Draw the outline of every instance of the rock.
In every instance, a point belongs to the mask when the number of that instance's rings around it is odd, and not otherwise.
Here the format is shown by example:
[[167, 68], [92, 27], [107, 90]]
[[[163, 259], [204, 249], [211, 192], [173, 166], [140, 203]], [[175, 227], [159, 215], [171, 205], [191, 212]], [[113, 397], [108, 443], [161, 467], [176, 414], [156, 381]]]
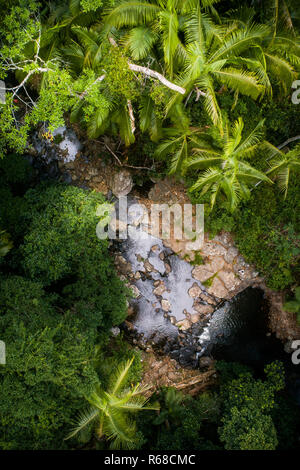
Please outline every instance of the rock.
[[209, 262], [210, 270], [214, 273], [219, 271], [223, 268], [224, 264], [224, 260], [223, 257], [219, 256], [214, 256], [210, 263]]
[[220, 243], [225, 247], [230, 247], [230, 246], [232, 242], [232, 238], [229, 233], [225, 232], [221, 232], [221, 233], [217, 235], [213, 238], [213, 242], [214, 241], [218, 243]]
[[223, 270], [218, 273], [218, 277], [221, 279], [225, 286], [228, 291], [232, 291], [236, 289], [241, 283], [239, 279], [235, 274], [233, 271], [227, 271]]
[[141, 294], [138, 288], [136, 287], [138, 286], [132, 285], [130, 287], [136, 299], [137, 298], [141, 296]]
[[292, 340], [287, 341], [284, 345], [284, 351], [288, 354], [292, 354], [295, 350], [295, 348], [292, 348], [292, 344], [295, 342]]
[[162, 309], [166, 312], [170, 311], [171, 309], [171, 307], [169, 301], [165, 299], [162, 299], [161, 302]]
[[201, 282], [205, 282], [206, 281], [213, 276], [214, 273], [209, 270], [208, 269], [209, 265], [199, 265], [201, 266], [197, 266], [193, 269], [192, 274], [193, 278]]
[[162, 252], [159, 254], [159, 258], [163, 261], [165, 259], [165, 255], [164, 252]]
[[235, 258], [238, 256], [239, 252], [237, 248], [235, 247], [230, 247], [227, 251], [227, 252], [224, 257], [224, 260], [228, 263], [232, 264]]
[[148, 261], [150, 260], [146, 260], [145, 262], [144, 260], [144, 265], [145, 269], [147, 272], [151, 272], [155, 271], [154, 266]]
[[111, 188], [112, 191], [114, 195], [118, 197], [127, 195], [131, 190], [133, 186], [133, 183], [131, 175], [128, 171], [124, 170], [117, 173], [115, 174], [112, 181]]
[[213, 359], [207, 356], [204, 356], [199, 359], [199, 367], [200, 369], [209, 367], [214, 363]]
[[176, 382], [178, 381], [178, 377], [177, 374], [173, 373], [175, 372], [170, 372], [168, 373], [168, 377], [172, 382]]
[[139, 271], [137, 271], [134, 276], [136, 280], [139, 280], [141, 277], [141, 275]]
[[195, 282], [191, 288], [190, 288], [188, 292], [189, 296], [195, 298], [195, 297], [199, 297], [202, 292], [201, 288], [200, 288]]
[[205, 294], [202, 292], [199, 296], [201, 299], [202, 300], [207, 303], [212, 305], [216, 305], [217, 302], [209, 296]]
[[153, 291], [153, 293], [157, 296], [161, 296], [166, 289], [165, 285], [162, 281]]
[[93, 177], [98, 175], [98, 171], [97, 168], [90, 167], [88, 170], [88, 173], [90, 177]]
[[183, 319], [185, 320], [181, 320], [176, 323], [176, 326], [182, 330], [183, 331], [184, 331], [190, 328], [191, 326], [191, 322], [187, 319]]
[[204, 305], [198, 302], [195, 302], [193, 306], [194, 310], [195, 310], [199, 313], [198, 314], [204, 315], [211, 314], [214, 310], [214, 308], [210, 305]]
[[126, 232], [127, 228], [127, 224], [124, 222], [120, 220], [116, 219], [112, 219], [109, 224], [110, 227], [115, 233], [118, 229], [119, 231], [120, 232]]
[[135, 312], [133, 307], [131, 306], [129, 306], [128, 309], [127, 314], [128, 316], [132, 316]]
[[176, 318], [173, 316], [171, 316], [169, 317], [171, 324], [175, 325], [176, 323]]
[[169, 274], [171, 272], [171, 268], [170, 264], [165, 262], [164, 264], [165, 268], [166, 274]]
[[128, 210], [128, 223], [136, 227], [143, 221], [147, 212], [146, 208], [142, 205], [137, 203], [131, 205]]
[[151, 247], [151, 251], [153, 252], [155, 252], [159, 249], [159, 245], [154, 245]]
[[98, 184], [103, 182], [103, 178], [101, 176], [97, 175], [98, 176], [93, 177], [93, 183]]
[[200, 322], [201, 317], [200, 313], [195, 313], [197, 314], [191, 314], [190, 316], [190, 320], [193, 324], [198, 322], [199, 320]]
[[69, 170], [73, 170], [75, 166], [74, 161], [69, 161], [71, 162], [67, 162], [64, 164], [65, 168], [67, 168]]
[[227, 250], [221, 245], [212, 241], [209, 241], [204, 243], [202, 248], [201, 250], [201, 254], [204, 256], [212, 257], [215, 256], [223, 256], [226, 254]]
[[208, 293], [216, 297], [221, 298], [227, 298], [228, 296], [228, 291], [225, 287], [221, 281], [221, 280], [216, 277], [213, 280], [212, 285], [207, 289]]
[[110, 330], [110, 331], [112, 335], [113, 336], [115, 337], [119, 335], [120, 333], [120, 328], [118, 327], [112, 327]]

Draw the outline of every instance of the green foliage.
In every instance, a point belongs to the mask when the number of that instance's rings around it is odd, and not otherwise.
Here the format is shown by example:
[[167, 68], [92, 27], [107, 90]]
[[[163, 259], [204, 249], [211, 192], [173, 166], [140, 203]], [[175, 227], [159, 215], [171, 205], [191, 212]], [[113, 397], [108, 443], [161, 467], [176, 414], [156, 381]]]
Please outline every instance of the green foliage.
[[0, 230], [0, 257], [3, 257], [10, 251], [13, 246], [13, 244], [10, 238], [10, 235], [4, 230]]
[[[2, 5], [2, 19], [0, 29], [0, 42], [1, 46], [0, 53], [0, 64], [7, 56], [12, 59], [19, 58], [22, 54], [29, 38], [36, 34], [40, 25], [36, 15], [39, 5], [36, 0], [17, 0], [13, 2], [6, 2], [6, 6]], [[5, 78], [0, 66], [0, 77]]]
[[1, 312], [0, 321], [0, 337], [6, 344], [6, 365], [0, 367], [1, 396], [0, 413], [1, 430], [0, 445], [2, 449], [10, 448], [19, 449], [48, 449], [65, 447], [62, 440], [65, 426], [69, 425], [73, 413], [80, 409], [79, 396], [88, 392], [98, 380], [91, 361], [94, 355], [95, 331], [87, 331], [80, 322], [69, 315], [63, 316], [52, 306], [55, 299], [44, 292], [41, 285], [20, 277], [11, 277], [1, 278], [0, 297]]
[[84, 12], [93, 12], [95, 11], [103, 5], [103, 1], [101, 0], [81, 0], [80, 3], [81, 6]]
[[[172, 388], [162, 388], [152, 399], [158, 399], [160, 404], [160, 412], [155, 416], [149, 414], [140, 418], [140, 425], [144, 435], [147, 440], [147, 449], [160, 450], [211, 450], [219, 448], [214, 444], [206, 437], [211, 435], [205, 428], [207, 425], [214, 427], [219, 415], [219, 404], [216, 396], [208, 393], [203, 393], [193, 399], [189, 396], [183, 394]], [[205, 432], [202, 432], [204, 427]]]
[[[73, 421], [73, 417], [84, 409], [82, 397], [92, 393], [99, 379], [96, 365], [103, 346], [106, 342], [111, 326], [121, 322], [126, 314], [126, 300], [124, 286], [117, 278], [107, 250], [107, 242], [98, 240], [95, 233], [97, 221], [96, 207], [104, 201], [101, 195], [62, 185], [51, 186], [43, 185], [28, 191], [24, 197], [14, 195], [20, 182], [26, 180], [22, 158], [17, 156], [5, 166], [9, 156], [0, 164], [0, 177], [5, 184], [1, 191], [9, 197], [1, 201], [1, 220], [11, 226], [14, 246], [6, 256], [5, 275], [1, 275], [0, 290], [0, 337], [6, 344], [7, 364], [0, 367], [1, 404], [0, 409], [0, 448], [5, 449], [65, 449], [69, 445], [63, 440]], [[23, 265], [29, 278], [14, 274], [22, 272]], [[16, 172], [11, 171], [14, 161], [16, 165]]]
[[26, 273], [31, 279], [40, 281], [45, 285], [56, 285], [62, 296], [61, 306], [66, 309], [71, 309], [89, 325], [101, 326], [107, 331], [112, 325], [120, 323], [125, 317], [126, 311], [125, 291], [123, 284], [116, 276], [112, 262], [107, 251], [107, 240], [98, 240], [96, 233], [96, 227], [98, 220], [96, 213], [97, 206], [105, 201], [100, 193], [87, 192], [78, 188], [59, 185], [57, 186], [41, 187], [27, 192], [25, 197], [29, 207], [26, 217], [27, 223], [29, 228], [24, 238], [24, 242], [20, 249], [23, 259], [21, 263]]
[[220, 434], [220, 438], [225, 444], [225, 450], [275, 450], [278, 443], [277, 439], [276, 430], [272, 421], [271, 417], [267, 415], [263, 415], [256, 410], [250, 410], [246, 407], [239, 409], [237, 407], [233, 407], [230, 414], [230, 418], [226, 420]]
[[199, 177], [189, 190], [192, 192], [200, 192], [199, 196], [200, 200], [208, 192], [211, 194], [210, 203], [212, 209], [216, 202], [221, 197], [228, 201], [228, 209], [233, 212], [241, 199], [248, 199], [250, 196], [250, 185], [256, 183], [264, 181], [270, 183], [272, 182], [263, 172], [259, 171], [249, 163], [249, 159], [256, 156], [261, 147], [266, 147], [268, 144], [262, 140], [263, 134], [262, 129], [264, 121], [260, 121], [254, 129], [245, 136], [243, 132], [244, 126], [243, 118], [239, 117], [230, 127], [226, 116], [223, 121], [222, 125], [213, 127], [209, 133], [200, 133], [198, 139], [194, 139], [192, 151], [194, 155], [186, 158], [185, 167], [191, 170], [202, 170]]
[[110, 92], [132, 100], [136, 97], [136, 86], [133, 73], [128, 67], [128, 58], [124, 54], [121, 48], [112, 46], [106, 50], [106, 56], [103, 62], [103, 68], [105, 69], [107, 82]]
[[159, 405], [147, 405], [148, 399], [143, 396], [149, 387], [144, 387], [139, 384], [126, 389], [126, 379], [134, 358], [132, 359], [118, 366], [112, 374], [111, 372], [110, 384], [106, 392], [99, 386], [91, 393], [86, 395], [87, 400], [91, 406], [87, 411], [81, 414], [78, 424], [66, 439], [69, 439], [94, 424], [96, 433], [99, 439], [103, 439], [104, 435], [111, 443], [111, 449], [117, 449], [121, 448], [130, 449], [134, 448], [141, 442], [141, 435], [136, 432], [136, 425], [130, 415], [146, 409], [151, 410], [155, 410], [159, 409]]
[[276, 405], [275, 399], [276, 393], [284, 388], [284, 372], [281, 364], [275, 362], [265, 367], [266, 378], [265, 382], [259, 379], [255, 380], [250, 373], [241, 374], [238, 378], [226, 383], [222, 389], [223, 407], [223, 415], [222, 419], [223, 425], [219, 430], [221, 440], [227, 450], [274, 450], [278, 443], [276, 430], [273, 422], [270, 413]]
[[124, 337], [123, 332], [122, 332], [116, 337], [111, 338], [109, 345], [101, 355], [100, 354], [96, 365], [96, 369], [104, 386], [108, 387], [111, 374], [111, 371], [118, 367], [120, 363], [133, 359], [132, 364], [128, 372], [124, 386], [129, 387], [131, 384], [140, 382], [142, 378], [143, 365], [141, 358], [141, 351], [138, 349], [133, 349], [129, 344]]
[[72, 89], [71, 87], [72, 81], [71, 77], [67, 71], [58, 69], [49, 72], [40, 91], [38, 105], [36, 106], [28, 117], [29, 122], [34, 126], [41, 122], [47, 123], [48, 129], [52, 132], [57, 128], [64, 125], [64, 113], [71, 108], [73, 102], [72, 97]]
[[6, 97], [7, 101], [5, 105], [0, 103], [0, 125], [1, 129], [0, 144], [0, 158], [2, 158], [8, 150], [12, 150], [20, 153], [24, 150], [28, 137], [29, 127], [28, 123], [25, 124], [19, 127], [16, 127], [13, 113], [17, 111], [17, 106], [9, 101], [9, 97]]
[[287, 311], [292, 313], [296, 313], [297, 315], [298, 322], [300, 323], [300, 287], [296, 287], [295, 290], [295, 298], [292, 300], [287, 301], [283, 304], [283, 308]]

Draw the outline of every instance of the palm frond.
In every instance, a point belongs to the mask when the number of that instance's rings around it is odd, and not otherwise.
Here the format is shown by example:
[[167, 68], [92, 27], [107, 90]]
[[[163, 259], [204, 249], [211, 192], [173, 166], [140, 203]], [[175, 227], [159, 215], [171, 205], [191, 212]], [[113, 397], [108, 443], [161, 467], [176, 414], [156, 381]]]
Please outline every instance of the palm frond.
[[258, 41], [263, 39], [269, 31], [266, 26], [258, 25], [252, 25], [250, 28], [244, 29], [232, 32], [227, 38], [225, 38], [221, 46], [214, 52], [210, 58], [210, 62], [224, 58], [237, 57], [251, 46], [256, 45]]
[[147, 57], [150, 53], [152, 47], [157, 40], [157, 34], [153, 30], [146, 26], [138, 26], [140, 27], [132, 28], [124, 40], [124, 43], [129, 50], [131, 55], [134, 60], [141, 60]]
[[111, 386], [111, 391], [114, 396], [120, 389], [124, 383], [127, 377], [130, 368], [133, 362], [134, 358], [133, 356], [133, 358], [129, 360], [122, 366], [118, 368], [114, 375], [112, 380], [113, 382]]
[[124, 26], [135, 26], [149, 23], [155, 19], [160, 11], [160, 7], [157, 5], [149, 3], [145, 1], [134, 1], [131, 0], [127, 1], [116, 2], [115, 7], [107, 11], [105, 22], [110, 26], [115, 26], [116, 28], [120, 28]]
[[171, 175], [177, 173], [181, 170], [183, 163], [187, 157], [187, 142], [186, 138], [184, 138], [181, 145], [180, 146], [174, 154], [171, 159], [169, 166], [169, 174]]
[[260, 84], [257, 76], [254, 72], [250, 72], [245, 70], [239, 70], [232, 67], [227, 67], [219, 71], [215, 71], [214, 74], [220, 81], [235, 90], [237, 90], [241, 93], [256, 99], [264, 92], [264, 86]]
[[263, 126], [265, 121], [263, 118], [257, 125], [249, 134], [245, 139], [243, 139], [239, 146], [235, 149], [236, 154], [243, 158], [243, 157], [248, 156], [252, 156], [261, 140], [263, 136]]
[[90, 424], [97, 418], [99, 414], [99, 410], [95, 407], [91, 407], [81, 413], [78, 420], [76, 427], [73, 430], [64, 440], [67, 440], [73, 437]]
[[266, 61], [267, 63], [267, 67], [270, 73], [274, 75], [278, 80], [285, 91], [289, 90], [293, 81], [296, 77], [295, 71], [291, 65], [283, 58], [273, 54], [265, 52]]

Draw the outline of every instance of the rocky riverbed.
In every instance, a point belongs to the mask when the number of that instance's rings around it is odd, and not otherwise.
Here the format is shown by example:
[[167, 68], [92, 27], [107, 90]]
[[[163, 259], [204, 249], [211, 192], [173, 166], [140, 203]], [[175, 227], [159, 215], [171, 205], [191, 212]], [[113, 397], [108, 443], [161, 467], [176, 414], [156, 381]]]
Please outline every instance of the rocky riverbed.
[[[173, 238], [165, 240], [153, 237], [141, 240], [133, 235], [144, 225], [145, 213], [152, 203], [184, 204], [188, 201], [182, 184], [169, 178], [155, 183], [146, 198], [141, 196], [133, 187], [132, 177], [128, 169], [121, 169], [116, 163], [114, 158], [108, 155], [106, 142], [80, 141], [73, 130], [64, 128], [56, 131], [53, 142], [44, 140], [38, 132], [32, 139], [32, 147], [28, 149], [34, 166], [44, 164], [46, 173], [73, 184], [103, 192], [111, 198], [113, 192], [117, 196], [131, 193], [131, 205], [136, 204], [141, 207], [138, 214], [133, 212], [128, 222], [132, 236], [125, 241], [113, 243], [112, 249], [120, 275], [131, 288], [135, 297], [129, 307], [129, 316], [124, 326], [133, 342], [149, 352], [154, 347], [165, 353], [170, 353], [183, 365], [195, 365], [206, 348], [204, 339], [214, 319], [220, 317], [222, 310], [224, 319], [229, 315], [231, 299], [248, 288], [261, 288], [270, 305], [271, 316], [270, 323], [272, 329], [281, 340], [285, 341], [300, 337], [300, 332], [292, 315], [282, 311], [283, 295], [268, 290], [256, 270], [245, 261], [235, 246], [233, 237], [224, 231], [212, 239], [206, 234], [202, 248], [197, 251], [190, 250], [190, 242]], [[202, 365], [207, 358], [201, 357]]]

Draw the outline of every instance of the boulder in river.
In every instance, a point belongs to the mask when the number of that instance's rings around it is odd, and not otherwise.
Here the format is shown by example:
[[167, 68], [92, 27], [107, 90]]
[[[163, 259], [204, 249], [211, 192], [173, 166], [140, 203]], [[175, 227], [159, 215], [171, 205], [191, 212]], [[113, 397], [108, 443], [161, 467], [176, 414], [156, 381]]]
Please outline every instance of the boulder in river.
[[114, 175], [112, 179], [111, 188], [112, 191], [114, 195], [118, 197], [121, 196], [125, 196], [130, 193], [131, 190], [133, 186], [133, 183], [131, 175], [127, 170], [122, 170]]

